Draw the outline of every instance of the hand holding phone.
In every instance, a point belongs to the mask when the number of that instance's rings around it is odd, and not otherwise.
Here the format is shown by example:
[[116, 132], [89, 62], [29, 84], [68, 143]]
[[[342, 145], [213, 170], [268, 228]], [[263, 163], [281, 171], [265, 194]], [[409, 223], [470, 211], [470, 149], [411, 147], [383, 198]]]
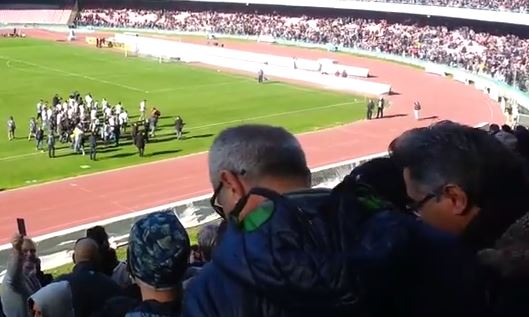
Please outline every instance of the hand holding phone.
[[18, 230], [19, 234], [23, 237], [27, 236], [26, 228], [25, 224], [25, 220], [22, 218], [17, 218], [17, 222]]

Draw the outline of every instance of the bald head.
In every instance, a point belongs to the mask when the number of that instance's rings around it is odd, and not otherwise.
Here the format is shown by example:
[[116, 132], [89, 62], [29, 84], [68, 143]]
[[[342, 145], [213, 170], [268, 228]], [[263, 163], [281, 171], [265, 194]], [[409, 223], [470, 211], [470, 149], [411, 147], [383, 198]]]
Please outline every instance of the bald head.
[[85, 262], [93, 262], [97, 261], [99, 252], [99, 248], [98, 247], [97, 242], [89, 238], [84, 238], [77, 241], [74, 248], [74, 260], [76, 263]]

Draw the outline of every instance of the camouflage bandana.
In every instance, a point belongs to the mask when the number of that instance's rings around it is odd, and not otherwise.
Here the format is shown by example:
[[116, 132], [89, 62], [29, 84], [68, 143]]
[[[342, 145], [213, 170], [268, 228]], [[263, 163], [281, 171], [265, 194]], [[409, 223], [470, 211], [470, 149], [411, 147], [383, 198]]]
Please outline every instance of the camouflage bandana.
[[186, 231], [176, 216], [172, 211], [165, 211], [150, 214], [136, 222], [132, 227], [129, 238], [128, 255], [128, 260], [130, 271], [133, 277], [154, 288], [160, 290], [173, 288], [180, 284], [183, 275], [187, 267], [190, 251], [190, 242]]

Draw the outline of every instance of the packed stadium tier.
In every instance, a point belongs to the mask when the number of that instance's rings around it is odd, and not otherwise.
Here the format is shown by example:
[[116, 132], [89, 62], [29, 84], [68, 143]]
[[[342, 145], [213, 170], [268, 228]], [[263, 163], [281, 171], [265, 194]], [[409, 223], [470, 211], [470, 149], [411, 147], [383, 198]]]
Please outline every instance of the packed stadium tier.
[[339, 17], [289, 16], [273, 14], [245, 13], [169, 11], [139, 10], [83, 10], [76, 21], [79, 26], [154, 28], [167, 30], [211, 32], [221, 34], [252, 35], [264, 35], [282, 39], [322, 44], [328, 43], [407, 56], [460, 68], [487, 75], [527, 91], [529, 86], [529, 66], [527, 54], [529, 50], [529, 40], [513, 35], [497, 35], [478, 31], [469, 27], [454, 27], [427, 25], [412, 22], [406, 23], [392, 23], [385, 20]]

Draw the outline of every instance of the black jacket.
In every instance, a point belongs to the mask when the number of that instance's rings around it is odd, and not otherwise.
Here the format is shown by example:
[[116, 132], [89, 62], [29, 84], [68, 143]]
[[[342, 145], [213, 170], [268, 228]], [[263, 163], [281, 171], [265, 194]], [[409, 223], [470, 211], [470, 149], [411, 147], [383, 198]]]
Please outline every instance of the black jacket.
[[122, 295], [122, 291], [114, 281], [104, 274], [97, 271], [96, 266], [86, 262], [82, 262], [75, 265], [72, 273], [59, 277], [56, 281], [68, 281], [71, 289], [73, 305], [76, 317], [87, 317], [101, 308], [108, 299]]

